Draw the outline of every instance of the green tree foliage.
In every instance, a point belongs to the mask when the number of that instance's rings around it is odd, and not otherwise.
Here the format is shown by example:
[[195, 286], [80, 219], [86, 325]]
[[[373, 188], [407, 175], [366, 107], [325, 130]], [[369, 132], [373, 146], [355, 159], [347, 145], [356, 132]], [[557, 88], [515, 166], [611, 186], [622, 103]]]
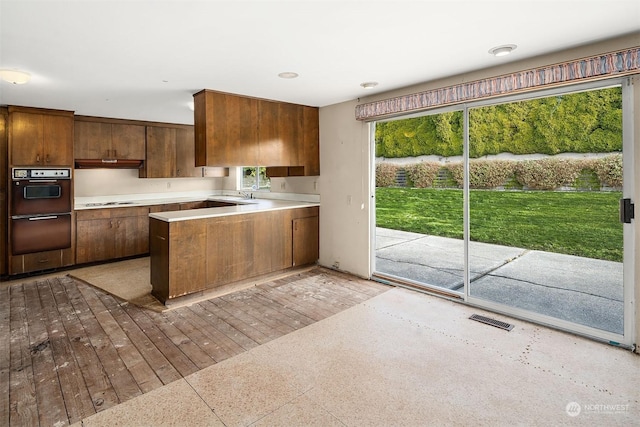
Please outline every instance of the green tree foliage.
[[[486, 155], [507, 152], [515, 154], [529, 154], [538, 153], [552, 155], [567, 152], [613, 152], [622, 150], [622, 100], [620, 87], [614, 87], [583, 92], [475, 108], [470, 110], [470, 158], [478, 158]], [[454, 156], [463, 154], [463, 118], [461, 110], [414, 118], [378, 123], [376, 127], [376, 156], [389, 158], [412, 157], [423, 155]]]

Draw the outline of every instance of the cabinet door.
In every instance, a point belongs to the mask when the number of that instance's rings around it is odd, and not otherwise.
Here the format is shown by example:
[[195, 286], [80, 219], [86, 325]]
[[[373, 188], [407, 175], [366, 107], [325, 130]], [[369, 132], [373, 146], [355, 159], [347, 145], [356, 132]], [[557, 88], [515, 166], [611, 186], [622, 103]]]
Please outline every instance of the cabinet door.
[[176, 160], [175, 156], [176, 146], [176, 129], [152, 126], [146, 128], [146, 158], [145, 165], [147, 178], [167, 178], [176, 176]]
[[113, 123], [111, 126], [111, 133], [112, 137], [111, 146], [113, 153], [112, 158], [122, 159], [145, 160], [145, 126], [140, 125], [122, 124]]
[[111, 125], [108, 123], [82, 121], [75, 121], [74, 126], [74, 155], [76, 159], [106, 159], [110, 157], [111, 143]]
[[279, 132], [282, 145], [280, 156], [282, 161], [277, 165], [298, 166], [302, 166], [303, 150], [303, 111], [302, 106], [286, 103], [279, 103]]
[[73, 118], [69, 116], [49, 115], [43, 115], [43, 157], [45, 166], [73, 166], [73, 157], [74, 123]]
[[293, 265], [297, 266], [314, 263], [319, 259], [319, 216], [314, 217], [300, 218], [293, 220]]
[[149, 237], [148, 226], [149, 228], [148, 216], [132, 216], [128, 217], [113, 218], [112, 221], [116, 230], [115, 247], [115, 257], [118, 258], [145, 254], [149, 252]]
[[176, 149], [176, 177], [201, 177], [203, 172], [201, 167], [195, 167], [195, 145], [194, 128], [188, 129], [176, 129], [176, 141], [175, 145]]
[[195, 114], [196, 166], [250, 166], [257, 165], [258, 155], [258, 100], [244, 97], [210, 91], [202, 91], [194, 96]]
[[108, 218], [103, 219], [79, 220], [76, 224], [76, 264], [98, 261], [107, 260], [115, 258], [115, 231], [113, 219]]
[[317, 107], [302, 107], [303, 112], [302, 141], [302, 158], [301, 160], [304, 165], [304, 176], [319, 176], [320, 174], [319, 136], [319, 111]]
[[282, 158], [283, 153], [283, 142], [280, 136], [279, 117], [279, 103], [265, 100], [259, 100], [259, 117], [260, 119], [258, 128], [259, 148], [259, 158], [255, 164], [261, 166], [270, 166], [287, 165]]
[[10, 140], [11, 165], [16, 166], [44, 166], [43, 151], [43, 115], [16, 111], [10, 114]]

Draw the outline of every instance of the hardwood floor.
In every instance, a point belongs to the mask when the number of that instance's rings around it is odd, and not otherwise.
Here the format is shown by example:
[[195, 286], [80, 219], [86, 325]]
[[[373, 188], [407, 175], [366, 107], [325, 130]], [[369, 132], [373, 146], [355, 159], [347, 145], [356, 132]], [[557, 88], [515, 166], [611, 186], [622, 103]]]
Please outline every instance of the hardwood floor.
[[90, 415], [126, 401], [257, 346], [323, 319], [386, 291], [390, 287], [320, 268], [314, 269], [221, 297], [160, 313], [130, 304], [89, 285], [66, 276], [9, 285], [0, 291], [0, 426], [61, 426], [74, 423]]

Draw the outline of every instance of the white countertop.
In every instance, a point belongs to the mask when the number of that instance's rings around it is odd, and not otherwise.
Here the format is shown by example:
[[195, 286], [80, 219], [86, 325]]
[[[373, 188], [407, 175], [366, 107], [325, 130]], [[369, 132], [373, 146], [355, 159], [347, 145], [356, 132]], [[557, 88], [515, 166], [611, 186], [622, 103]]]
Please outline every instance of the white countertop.
[[320, 206], [320, 203], [295, 201], [260, 199], [252, 199], [250, 200], [223, 196], [221, 197], [216, 196], [206, 199], [212, 201], [218, 200], [223, 201], [232, 201], [242, 203], [236, 206], [194, 209], [178, 211], [151, 213], [148, 217], [167, 222], [212, 218], [224, 216], [245, 214], [280, 210]]

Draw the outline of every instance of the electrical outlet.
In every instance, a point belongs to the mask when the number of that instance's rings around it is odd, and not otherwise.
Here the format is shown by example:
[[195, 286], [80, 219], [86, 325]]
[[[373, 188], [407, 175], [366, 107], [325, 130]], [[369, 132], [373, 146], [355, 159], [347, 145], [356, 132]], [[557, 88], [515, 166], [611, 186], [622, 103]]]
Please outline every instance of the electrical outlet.
[[318, 185], [317, 181], [314, 181], [313, 186], [314, 191], [318, 189]]
[[284, 190], [286, 186], [286, 183], [285, 182], [281, 182], [280, 187], [281, 190]]
[[339, 269], [340, 267], [340, 262], [338, 261], [334, 261], [333, 265], [331, 266], [335, 269]]
[[171, 187], [171, 182], [167, 182], [167, 186], [166, 184], [167, 189], [170, 189]]
[[347, 205], [351, 205], [352, 201], [352, 197], [353, 196], [349, 195], [347, 197]]

